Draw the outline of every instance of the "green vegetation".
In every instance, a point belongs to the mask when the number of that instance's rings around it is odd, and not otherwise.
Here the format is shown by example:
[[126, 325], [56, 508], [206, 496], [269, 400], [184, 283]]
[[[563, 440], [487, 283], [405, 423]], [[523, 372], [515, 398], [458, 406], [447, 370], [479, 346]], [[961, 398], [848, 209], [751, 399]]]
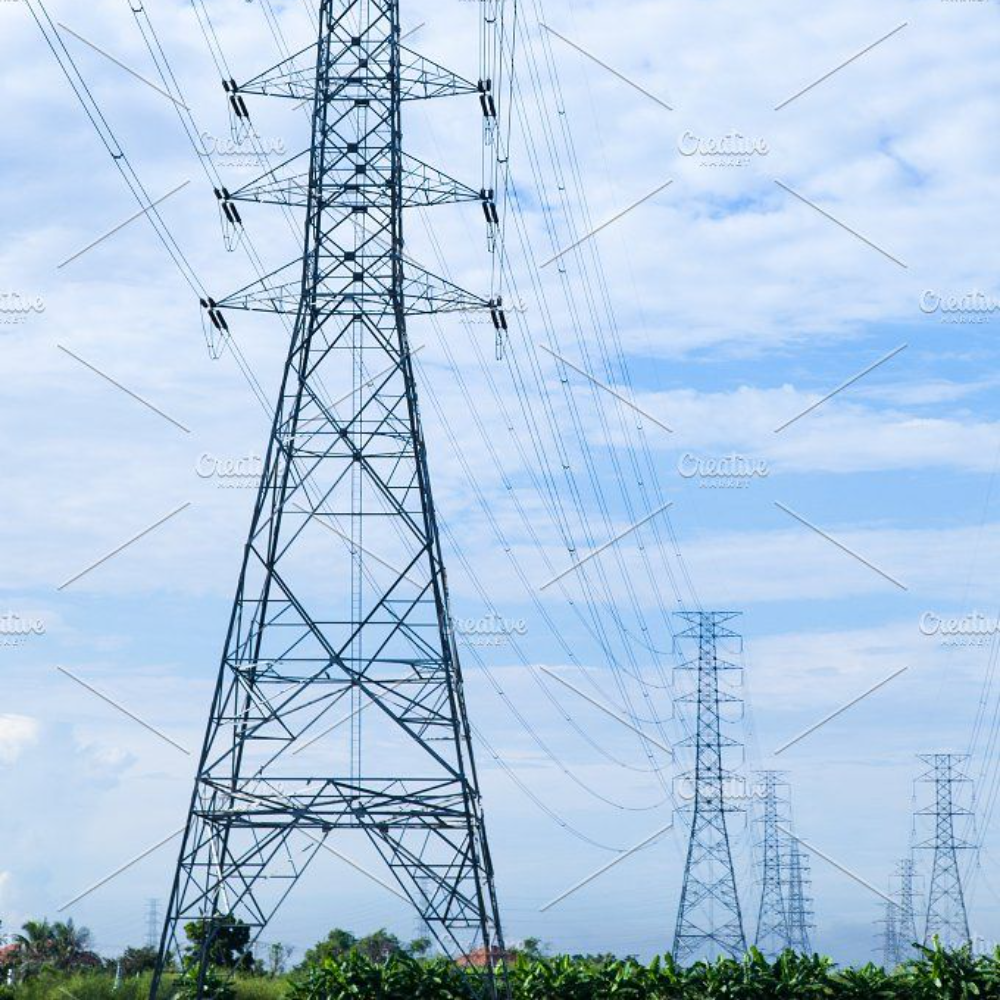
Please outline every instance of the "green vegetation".
[[[648, 964], [606, 956], [544, 957], [537, 939], [507, 965], [513, 1000], [1000, 1000], [1000, 947], [990, 956], [974, 956], [967, 950], [924, 949], [910, 962], [890, 973], [873, 965], [858, 969], [839, 969], [827, 958], [787, 953], [772, 963], [753, 950], [740, 962], [724, 960], [681, 968], [667, 955]], [[216, 963], [205, 984], [209, 1000], [468, 1000], [469, 977], [477, 974], [439, 957], [425, 957], [429, 946], [422, 938], [406, 946], [384, 929], [362, 938], [336, 929], [307, 951], [300, 964], [285, 972], [291, 949], [272, 945], [263, 961], [249, 957], [247, 928], [225, 917], [211, 940]], [[115, 961], [100, 960], [89, 948], [89, 933], [70, 924], [34, 921], [0, 951], [7, 985], [0, 985], [0, 1000], [147, 1000], [154, 957], [149, 949], [132, 948]], [[200, 926], [187, 927], [188, 947], [168, 977], [166, 996], [189, 1000], [195, 995], [191, 960], [205, 939]]]
[[[570, 958], [519, 958], [509, 967], [513, 1000], [770, 1000], [972, 1000], [976, 998], [1000, 998], [1000, 948], [990, 957], [973, 957], [966, 951], [949, 952], [939, 948], [925, 950], [920, 957], [891, 973], [871, 965], [861, 969], [837, 970], [829, 959], [785, 954], [772, 963], [753, 950], [742, 962], [720, 961], [681, 969], [668, 957], [644, 965], [633, 960]], [[287, 1000], [346, 1000], [365, 997], [374, 1000], [463, 1000], [468, 996], [462, 979], [469, 974], [442, 960], [419, 961], [401, 954], [379, 965], [354, 954], [301, 970], [289, 978]]]

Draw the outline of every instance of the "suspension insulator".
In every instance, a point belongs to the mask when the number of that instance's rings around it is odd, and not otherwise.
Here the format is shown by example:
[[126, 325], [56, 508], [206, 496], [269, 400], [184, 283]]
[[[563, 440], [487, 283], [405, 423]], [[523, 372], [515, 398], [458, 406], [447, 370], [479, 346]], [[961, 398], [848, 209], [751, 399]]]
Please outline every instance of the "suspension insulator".
[[249, 121], [250, 117], [248, 108], [242, 95], [239, 93], [238, 86], [234, 80], [222, 80], [223, 88], [229, 98], [229, 102], [233, 112], [238, 118]]
[[477, 87], [484, 116], [488, 118], [497, 118], [496, 108], [493, 96], [491, 92], [491, 80], [480, 80]]
[[499, 225], [499, 217], [493, 189], [481, 190], [480, 195], [482, 202], [484, 213], [488, 224]]
[[494, 300], [490, 300], [489, 306], [493, 324], [496, 330], [500, 332], [506, 332], [508, 329], [508, 325], [505, 312], [503, 308], [503, 301], [501, 296]]
[[202, 299], [201, 304], [206, 311], [209, 319], [213, 326], [220, 332], [225, 333], [229, 333], [229, 329], [228, 324], [221, 310], [218, 306], [214, 299], [209, 298], [208, 300]]
[[228, 218], [236, 225], [242, 226], [242, 219], [236, 204], [227, 188], [223, 187], [221, 191], [223, 206]]

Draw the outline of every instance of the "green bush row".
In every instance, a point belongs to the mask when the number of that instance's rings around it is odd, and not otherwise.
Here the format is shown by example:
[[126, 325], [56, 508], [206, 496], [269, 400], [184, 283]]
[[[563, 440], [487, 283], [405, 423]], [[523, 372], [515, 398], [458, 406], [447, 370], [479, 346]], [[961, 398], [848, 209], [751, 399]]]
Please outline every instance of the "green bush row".
[[[566, 958], [519, 959], [507, 968], [513, 1000], [801, 1000], [1000, 1000], [1000, 949], [990, 956], [972, 956], [967, 950], [949, 951], [936, 946], [891, 973], [872, 965], [857, 969], [839, 969], [826, 957], [786, 954], [771, 963], [754, 950], [740, 962], [724, 960], [681, 968], [668, 957], [644, 964], [631, 960], [594, 960]], [[468, 1000], [477, 973], [459, 968], [445, 959], [419, 959], [400, 953], [382, 962], [355, 953], [306, 966], [287, 976], [211, 975], [209, 985], [210, 1000]], [[147, 1000], [150, 976], [146, 975], [125, 979], [117, 986], [109, 974], [95, 971], [70, 974], [47, 973], [16, 985], [0, 987], [0, 1000]], [[184, 977], [175, 977], [163, 995], [185, 1000], [193, 992]]]
[[[838, 970], [828, 958], [787, 953], [772, 963], [754, 950], [740, 962], [725, 960], [682, 968], [667, 957], [645, 965], [632, 960], [590, 961], [565, 957], [517, 961], [507, 970], [513, 1000], [758, 1000], [811, 1000], [816, 997], [855, 1000], [970, 1000], [974, 998], [1000, 998], [1000, 949], [990, 957], [972, 957], [967, 951], [949, 952], [936, 947], [891, 973], [872, 965], [859, 969]], [[467, 1000], [467, 973], [444, 961], [421, 962], [399, 955], [380, 965], [355, 955], [300, 971], [289, 979], [288, 1000]]]

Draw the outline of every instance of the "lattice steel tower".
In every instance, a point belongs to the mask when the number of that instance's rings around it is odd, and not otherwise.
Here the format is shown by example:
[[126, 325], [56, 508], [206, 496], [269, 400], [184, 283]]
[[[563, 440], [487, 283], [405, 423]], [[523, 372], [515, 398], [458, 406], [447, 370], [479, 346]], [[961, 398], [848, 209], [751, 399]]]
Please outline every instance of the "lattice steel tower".
[[159, 909], [159, 900], [153, 898], [148, 900], [147, 905], [147, 922], [146, 947], [150, 949], [156, 948], [159, 941], [161, 926], [161, 919]]
[[973, 845], [958, 837], [955, 830], [957, 817], [971, 817], [972, 811], [958, 805], [959, 787], [971, 782], [958, 768], [968, 759], [967, 755], [941, 754], [920, 756], [930, 769], [920, 780], [934, 785], [935, 793], [934, 805], [919, 811], [918, 815], [934, 817], [934, 836], [916, 847], [933, 851], [933, 866], [930, 884], [924, 942], [929, 944], [936, 935], [945, 945], [953, 947], [972, 943], [959, 864], [959, 852], [971, 849]]
[[789, 938], [789, 947], [800, 954], [812, 954], [811, 931], [814, 928], [812, 902], [808, 892], [810, 864], [799, 842], [794, 836], [789, 836], [787, 842], [787, 889], [786, 893], [788, 912]]
[[898, 967], [900, 962], [899, 916], [899, 905], [894, 899], [887, 899], [885, 903], [885, 915], [882, 921], [882, 945], [883, 967], [887, 970], [892, 970]]
[[888, 969], [896, 968], [913, 956], [913, 949], [918, 942], [915, 899], [916, 866], [911, 859], [903, 859], [898, 865], [890, 881], [890, 897], [886, 903], [886, 914], [883, 922], [883, 964]]
[[783, 837], [779, 824], [788, 821], [788, 816], [782, 811], [783, 801], [779, 796], [779, 786], [785, 785], [782, 772], [767, 770], [759, 774], [763, 795], [762, 836], [760, 844], [762, 855], [762, 884], [755, 945], [766, 956], [772, 959], [791, 946], [791, 933], [784, 870], [787, 864], [782, 842]]
[[896, 875], [898, 881], [897, 898], [899, 902], [897, 913], [897, 938], [900, 951], [899, 963], [909, 957], [919, 940], [916, 921], [916, 866], [912, 859], [907, 858], [898, 863]]
[[741, 668], [718, 657], [718, 640], [739, 638], [723, 624], [739, 616], [738, 612], [682, 612], [678, 615], [690, 626], [678, 634], [678, 639], [696, 641], [698, 656], [677, 669], [695, 672], [696, 692], [680, 696], [677, 700], [697, 705], [696, 732], [680, 745], [695, 748], [695, 766], [693, 776], [694, 798], [688, 850], [672, 951], [678, 962], [718, 955], [742, 956], [747, 948], [732, 858], [727, 815], [740, 810], [726, 802], [726, 785], [734, 776], [725, 766], [725, 752], [740, 744], [723, 733], [722, 706], [741, 702], [735, 695], [720, 690], [720, 675]]
[[214, 936], [238, 919], [257, 937], [320, 850], [334, 832], [368, 848], [447, 954], [460, 955], [481, 947], [486, 965], [478, 990], [483, 997], [507, 996], [505, 975], [496, 969], [503, 941], [429, 477], [407, 326], [408, 315], [476, 308], [491, 310], [496, 328], [505, 326], [499, 303], [470, 294], [417, 266], [404, 256], [403, 209], [452, 201], [482, 201], [491, 228], [497, 220], [491, 192], [470, 189], [402, 151], [401, 109], [405, 101], [462, 94], [477, 95], [473, 114], [496, 119], [490, 82], [470, 83], [401, 45], [398, 0], [321, 0], [317, 43], [241, 86], [227, 80], [226, 89], [238, 125], [248, 119], [248, 94], [311, 102], [311, 148], [237, 191], [218, 193], [229, 218], [239, 220], [234, 201], [268, 203], [305, 209], [306, 225], [302, 258], [224, 300], [203, 303], [219, 338], [226, 339], [230, 307], [289, 314], [294, 325], [162, 939], [159, 961], [182, 950], [185, 923], [203, 921], [208, 929], [197, 963], [204, 978]]

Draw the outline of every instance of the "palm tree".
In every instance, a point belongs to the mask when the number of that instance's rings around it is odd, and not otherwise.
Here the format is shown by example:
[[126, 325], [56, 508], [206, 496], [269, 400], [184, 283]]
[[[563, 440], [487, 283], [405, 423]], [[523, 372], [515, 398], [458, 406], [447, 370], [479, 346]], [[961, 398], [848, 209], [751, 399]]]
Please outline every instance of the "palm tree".
[[52, 922], [44, 920], [28, 920], [22, 927], [22, 932], [14, 936], [18, 950], [19, 979], [36, 974], [44, 968], [67, 970], [98, 965], [100, 960], [90, 949], [91, 935], [87, 928], [77, 928], [71, 919], [65, 922]]

